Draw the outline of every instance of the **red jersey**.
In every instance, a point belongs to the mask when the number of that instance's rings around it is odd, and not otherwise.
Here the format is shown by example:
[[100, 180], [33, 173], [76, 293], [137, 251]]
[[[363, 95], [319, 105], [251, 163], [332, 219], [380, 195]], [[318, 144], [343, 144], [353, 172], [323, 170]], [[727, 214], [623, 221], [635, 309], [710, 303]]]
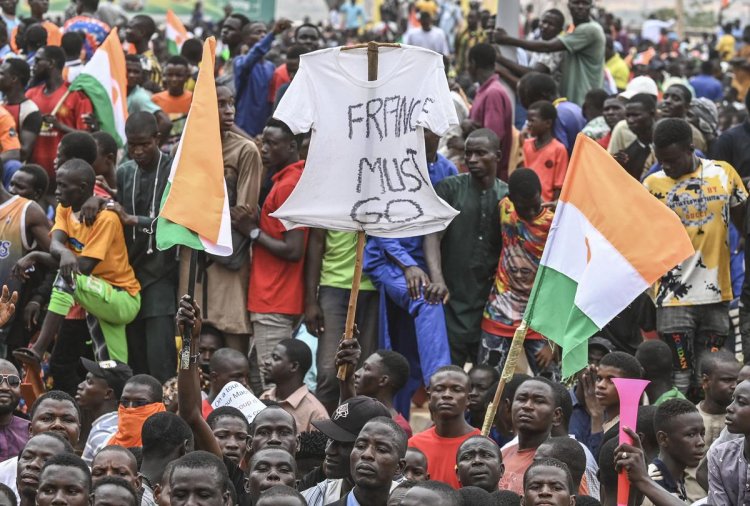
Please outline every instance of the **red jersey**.
[[[54, 182], [54, 173], [53, 162], [56, 156], [58, 145], [64, 133], [48, 124], [43, 123], [32, 154], [30, 162], [41, 165], [47, 172], [50, 177], [50, 183]], [[89, 130], [84, 120], [85, 115], [93, 113], [93, 107], [87, 96], [78, 90], [70, 93], [56, 114], [57, 119], [63, 124], [77, 130]], [[36, 104], [42, 116], [50, 115], [69, 87], [65, 83], [49, 95], [44, 92], [44, 83], [28, 90], [25, 95]]]
[[456, 453], [460, 445], [467, 439], [472, 436], [481, 434], [480, 430], [476, 429], [460, 437], [449, 438], [438, 436], [434, 426], [411, 437], [408, 441], [408, 446], [417, 448], [423, 452], [427, 458], [428, 464], [428, 471], [430, 475], [430, 479], [447, 483], [455, 489], [458, 489], [460, 485], [455, 471], [456, 461]]

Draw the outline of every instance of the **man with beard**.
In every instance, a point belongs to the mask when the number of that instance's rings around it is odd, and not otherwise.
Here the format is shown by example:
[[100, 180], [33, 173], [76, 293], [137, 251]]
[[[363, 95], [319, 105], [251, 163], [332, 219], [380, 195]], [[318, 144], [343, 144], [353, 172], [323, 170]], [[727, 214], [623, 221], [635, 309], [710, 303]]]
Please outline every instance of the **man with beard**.
[[18, 371], [14, 365], [6, 360], [0, 360], [0, 461], [6, 460], [19, 454], [29, 438], [29, 421], [19, 417], [14, 414], [20, 400], [20, 387], [21, 381]]

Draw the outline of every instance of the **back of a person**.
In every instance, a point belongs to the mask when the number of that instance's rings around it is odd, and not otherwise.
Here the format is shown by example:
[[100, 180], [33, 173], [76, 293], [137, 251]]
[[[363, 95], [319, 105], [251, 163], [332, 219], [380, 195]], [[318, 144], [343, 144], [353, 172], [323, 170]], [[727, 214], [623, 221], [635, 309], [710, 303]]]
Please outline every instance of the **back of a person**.
[[93, 17], [85, 15], [79, 15], [67, 20], [63, 26], [63, 32], [81, 32], [84, 37], [84, 47], [86, 51], [87, 60], [90, 60], [95, 50], [101, 45], [111, 29], [109, 25]]
[[557, 119], [554, 126], [555, 137], [563, 143], [567, 149], [569, 154], [571, 153], [577, 136], [586, 125], [586, 121], [583, 115], [581, 107], [576, 103], [569, 100], [562, 100], [555, 103], [557, 114]]
[[554, 201], [554, 190], [561, 190], [567, 169], [568, 157], [566, 148], [558, 139], [553, 138], [544, 146], [537, 148], [535, 138], [525, 139], [523, 147], [524, 165], [533, 170], [538, 176], [542, 185], [542, 198], [543, 202], [550, 202]]

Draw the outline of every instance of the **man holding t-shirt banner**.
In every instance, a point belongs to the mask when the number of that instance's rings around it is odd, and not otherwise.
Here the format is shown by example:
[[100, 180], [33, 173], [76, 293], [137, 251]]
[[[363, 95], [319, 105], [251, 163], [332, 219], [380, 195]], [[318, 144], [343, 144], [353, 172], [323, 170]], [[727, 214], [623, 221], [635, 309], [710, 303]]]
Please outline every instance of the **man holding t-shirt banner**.
[[59, 202], [51, 238], [50, 253], [32, 252], [18, 262], [17, 267], [24, 271], [38, 262], [50, 268], [58, 268], [59, 272], [53, 286], [47, 314], [37, 341], [30, 348], [15, 350], [14, 355], [21, 362], [38, 364], [42, 355], [47, 349], [73, 304], [78, 303], [85, 309], [97, 360], [117, 360], [127, 364], [128, 356], [125, 326], [137, 316], [141, 303], [140, 286], [129, 263], [121, 221], [114, 211], [107, 209], [98, 214], [92, 226], [85, 226], [78, 216], [82, 206], [93, 194], [95, 175], [90, 165], [83, 160], [75, 159], [66, 162], [58, 169], [56, 196]]

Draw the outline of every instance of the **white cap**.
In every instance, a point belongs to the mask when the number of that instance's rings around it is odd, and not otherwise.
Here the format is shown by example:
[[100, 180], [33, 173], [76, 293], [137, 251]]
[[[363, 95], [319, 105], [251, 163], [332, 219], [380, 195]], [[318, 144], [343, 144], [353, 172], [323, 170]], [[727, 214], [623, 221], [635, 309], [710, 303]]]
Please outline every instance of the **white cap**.
[[642, 93], [653, 95], [654, 97], [658, 97], [658, 88], [656, 82], [651, 78], [647, 76], [637, 76], [628, 83], [626, 88], [619, 96], [628, 100], [637, 94]]

